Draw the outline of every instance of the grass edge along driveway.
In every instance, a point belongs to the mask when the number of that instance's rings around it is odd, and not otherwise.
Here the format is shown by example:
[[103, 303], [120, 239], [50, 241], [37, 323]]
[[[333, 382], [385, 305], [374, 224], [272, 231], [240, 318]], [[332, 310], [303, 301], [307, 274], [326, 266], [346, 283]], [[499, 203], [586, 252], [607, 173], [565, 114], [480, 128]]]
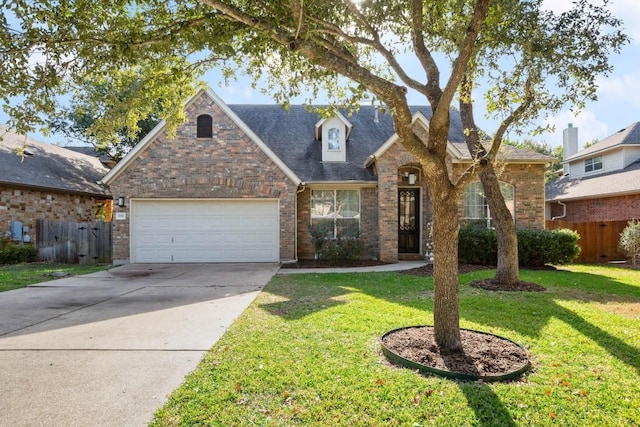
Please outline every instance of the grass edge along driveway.
[[107, 269], [110, 266], [104, 265], [92, 265], [64, 264], [40, 262], [38, 263], [19, 264], [7, 265], [0, 265], [0, 292], [21, 288], [26, 286], [51, 280], [55, 280], [53, 272], [62, 272], [71, 275], [78, 275], [87, 274]]
[[640, 418], [640, 272], [610, 267], [573, 265], [554, 271], [521, 271], [521, 279], [541, 284], [549, 290], [543, 293], [491, 292], [469, 287], [470, 280], [493, 276], [492, 270], [460, 275], [461, 327], [495, 333], [515, 341], [529, 349], [535, 369], [520, 380], [506, 383], [457, 382], [389, 366], [380, 353], [378, 339], [387, 330], [403, 326], [432, 323], [433, 280], [394, 273], [313, 274], [276, 276], [156, 414], [152, 426], [188, 426], [203, 425], [226, 426], [527, 426], [639, 426]]

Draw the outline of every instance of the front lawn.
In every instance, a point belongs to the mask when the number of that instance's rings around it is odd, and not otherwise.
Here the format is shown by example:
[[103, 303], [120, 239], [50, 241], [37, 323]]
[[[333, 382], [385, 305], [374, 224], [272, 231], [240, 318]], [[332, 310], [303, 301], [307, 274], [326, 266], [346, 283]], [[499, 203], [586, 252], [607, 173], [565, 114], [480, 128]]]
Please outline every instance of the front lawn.
[[640, 422], [640, 271], [598, 266], [568, 266], [556, 271], [521, 271], [522, 280], [539, 283], [549, 289], [543, 293], [490, 292], [468, 286], [471, 280], [493, 276], [491, 270], [460, 275], [461, 326], [504, 336], [528, 348], [535, 369], [517, 382], [501, 383], [457, 382], [389, 366], [381, 355], [378, 340], [383, 333], [397, 327], [433, 323], [432, 279], [393, 273], [277, 275], [207, 355], [157, 413], [152, 426], [429, 426], [638, 426]]
[[79, 275], [92, 273], [106, 269], [109, 266], [103, 265], [88, 265], [68, 264], [46, 263], [27, 263], [29, 264], [0, 265], [0, 292], [21, 288], [29, 285], [56, 279], [52, 273], [59, 272], [67, 273], [70, 275]]

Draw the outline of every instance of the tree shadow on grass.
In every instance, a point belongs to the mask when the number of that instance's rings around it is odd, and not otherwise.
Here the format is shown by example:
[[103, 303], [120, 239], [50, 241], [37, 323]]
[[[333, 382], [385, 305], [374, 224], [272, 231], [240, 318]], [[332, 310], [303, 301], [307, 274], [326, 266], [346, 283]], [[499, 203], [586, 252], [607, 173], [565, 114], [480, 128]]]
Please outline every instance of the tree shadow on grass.
[[479, 426], [488, 427], [515, 427], [516, 424], [511, 414], [501, 400], [495, 393], [491, 387], [485, 384], [469, 382], [461, 382], [457, 385], [464, 395], [470, 408], [474, 411]]

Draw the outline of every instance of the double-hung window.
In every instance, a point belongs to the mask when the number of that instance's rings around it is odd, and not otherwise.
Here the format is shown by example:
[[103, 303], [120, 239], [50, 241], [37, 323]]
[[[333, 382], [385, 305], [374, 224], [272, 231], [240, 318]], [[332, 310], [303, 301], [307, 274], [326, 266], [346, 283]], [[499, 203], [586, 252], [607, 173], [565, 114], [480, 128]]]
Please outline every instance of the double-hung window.
[[[487, 200], [484, 194], [484, 190], [480, 181], [476, 181], [466, 186], [464, 192], [464, 218], [471, 220], [485, 220], [488, 228], [492, 227], [491, 220], [492, 220], [490, 211]], [[514, 189], [513, 185], [505, 182], [500, 182], [500, 189], [506, 204], [511, 213], [515, 220], [515, 212]]]
[[327, 238], [342, 238], [355, 237], [359, 235], [360, 225], [360, 194], [358, 190], [312, 190], [311, 195], [311, 226], [314, 232]]
[[596, 157], [590, 158], [585, 160], [585, 173], [593, 172], [599, 170], [603, 169], [602, 156], [598, 156]]

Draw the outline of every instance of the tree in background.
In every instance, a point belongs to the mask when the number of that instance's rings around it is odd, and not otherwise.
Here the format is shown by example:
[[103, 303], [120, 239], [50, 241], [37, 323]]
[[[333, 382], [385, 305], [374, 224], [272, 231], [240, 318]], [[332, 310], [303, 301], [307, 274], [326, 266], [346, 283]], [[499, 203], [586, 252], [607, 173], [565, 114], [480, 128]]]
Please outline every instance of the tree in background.
[[[138, 80], [138, 88], [119, 99], [88, 99], [105, 110], [89, 129], [100, 140], [116, 141], [118, 129], [135, 129], [140, 118], [152, 113], [161, 99], [161, 117], [173, 131], [184, 118], [183, 103], [201, 84], [198, 79], [211, 67], [220, 67], [228, 79], [239, 73], [266, 79], [266, 91], [286, 107], [291, 99], [305, 93], [312, 101], [323, 90], [335, 100], [333, 106], [356, 104], [369, 93], [391, 113], [400, 144], [420, 162], [433, 204], [434, 268], [434, 327], [437, 344], [443, 352], [461, 351], [458, 303], [457, 251], [459, 223], [454, 213], [466, 185], [476, 178], [476, 174], [494, 162], [506, 131], [529, 125], [543, 113], [554, 112], [569, 103], [578, 108], [595, 96], [595, 77], [609, 73], [608, 57], [628, 40], [620, 31], [621, 21], [612, 16], [605, 6], [577, 0], [570, 11], [558, 14], [541, 9], [541, 0], [373, 0], [277, 1], [235, 0], [171, 1], [143, 0], [137, 1], [71, 0], [38, 2], [4, 1], [0, 26], [0, 96], [6, 103], [12, 126], [22, 131], [42, 122], [41, 115], [55, 115], [59, 110], [55, 96], [76, 91], [86, 82], [109, 81], [120, 94]], [[472, 115], [477, 97], [484, 100], [488, 114], [499, 124], [488, 147], [481, 147], [472, 139], [474, 162], [459, 178], [450, 176], [446, 161], [451, 104], [458, 102], [464, 104], [463, 121], [469, 139], [477, 133]], [[407, 99], [410, 89], [424, 96], [433, 110], [426, 139], [417, 137]], [[12, 103], [15, 96], [21, 96], [19, 104]]]
[[526, 139], [522, 141], [517, 141], [505, 140], [505, 144], [519, 148], [539, 153], [555, 158], [556, 162], [548, 164], [545, 168], [545, 182], [549, 182], [554, 180], [558, 177], [556, 171], [560, 168], [559, 164], [563, 159], [563, 148], [561, 145], [553, 147], [546, 142], [542, 141], [535, 141], [530, 139]]
[[103, 140], [97, 135], [93, 134], [91, 130], [96, 121], [105, 110], [96, 111], [96, 105], [90, 100], [97, 99], [109, 100], [116, 99], [123, 99], [129, 90], [124, 93], [117, 93], [106, 83], [100, 83], [86, 82], [74, 95], [71, 99], [68, 107], [63, 107], [60, 116], [55, 116], [49, 119], [48, 125], [52, 132], [63, 135], [68, 138], [76, 140], [86, 144], [90, 144], [94, 146], [98, 155], [105, 155], [115, 162], [120, 161], [124, 155], [142, 140], [159, 122], [160, 102], [158, 102], [158, 109], [145, 117], [140, 118], [133, 129], [123, 128], [116, 131], [117, 139]]

